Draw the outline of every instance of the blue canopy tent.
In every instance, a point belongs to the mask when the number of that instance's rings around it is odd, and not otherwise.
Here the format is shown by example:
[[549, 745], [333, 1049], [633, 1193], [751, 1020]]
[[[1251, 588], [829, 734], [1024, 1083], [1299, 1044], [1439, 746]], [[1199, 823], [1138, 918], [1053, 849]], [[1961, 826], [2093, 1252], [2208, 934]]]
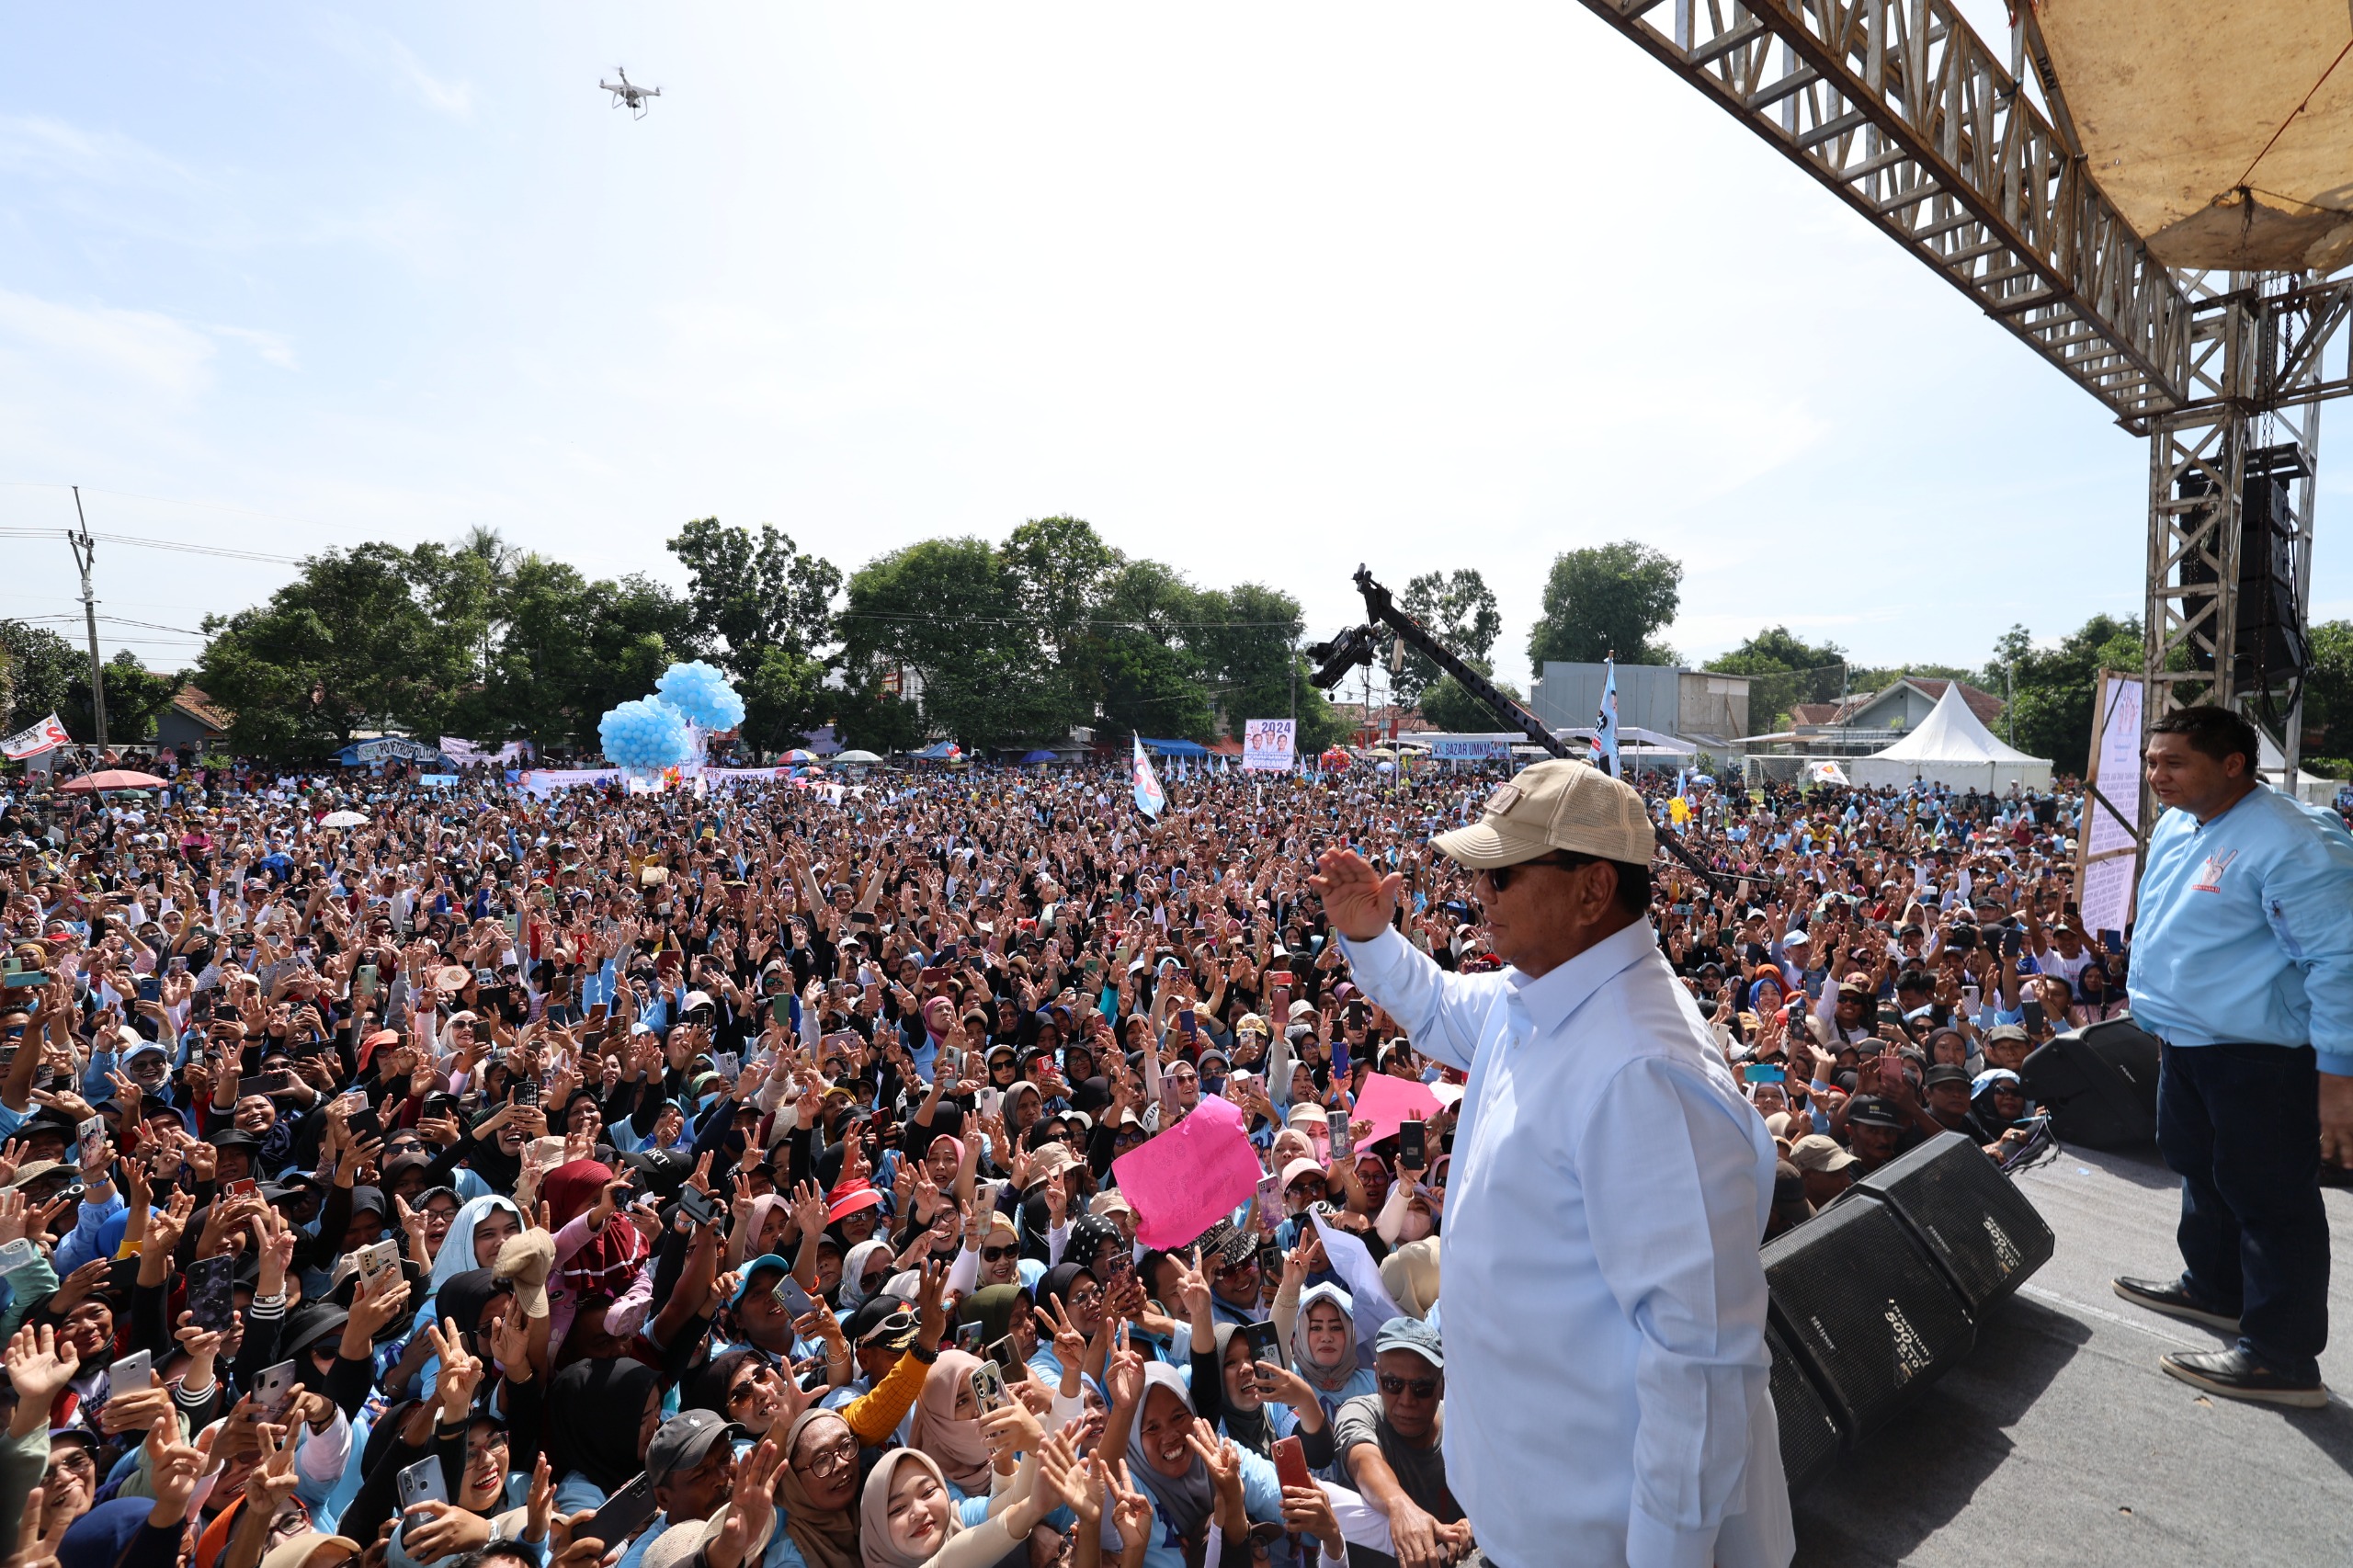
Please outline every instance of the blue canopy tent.
[[1157, 740], [1150, 738], [1141, 738], [1140, 743], [1145, 751], [1154, 755], [1173, 757], [1207, 757], [1210, 754], [1208, 748], [1200, 744], [1180, 739], [1169, 740]]
[[1029, 752], [1018, 759], [1018, 765], [1049, 764], [1058, 760], [1056, 754], [1051, 750], [1038, 749]]
[[912, 758], [926, 760], [961, 760], [963, 755], [958, 745], [953, 741], [942, 741], [909, 754]]

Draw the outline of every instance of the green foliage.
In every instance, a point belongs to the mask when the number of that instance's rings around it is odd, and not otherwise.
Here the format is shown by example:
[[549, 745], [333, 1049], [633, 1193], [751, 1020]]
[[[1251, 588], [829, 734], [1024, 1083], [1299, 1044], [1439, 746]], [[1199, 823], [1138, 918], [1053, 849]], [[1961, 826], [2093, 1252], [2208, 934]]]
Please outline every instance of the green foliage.
[[2142, 627], [2138, 617], [2095, 616], [2051, 649], [2037, 648], [2024, 627], [2016, 625], [1997, 642], [1995, 655], [1977, 682], [1990, 690], [2002, 691], [2006, 672], [2013, 690], [2008, 720], [2011, 744], [2029, 755], [2050, 758], [2058, 771], [2081, 775], [2088, 764], [2097, 676], [2102, 668], [2138, 670], [2142, 663]]
[[[5, 661], [8, 678], [5, 721], [0, 721], [0, 733], [14, 733], [38, 722], [54, 711], [76, 742], [93, 742], [96, 734], [87, 652], [52, 630], [0, 619], [0, 661]], [[181, 682], [178, 676], [152, 674], [129, 650], [120, 650], [103, 665], [108, 744], [137, 744], [152, 740], [157, 718], [167, 709]]]
[[230, 744], [239, 755], [294, 760], [323, 756], [363, 730], [393, 730], [428, 739], [453, 733], [493, 744], [520, 735], [542, 744], [592, 744], [597, 720], [608, 707], [647, 692], [670, 661], [700, 653], [686, 607], [668, 588], [642, 575], [592, 583], [570, 564], [511, 551], [481, 530], [459, 546], [369, 544], [307, 558], [298, 577], [261, 606], [205, 621], [209, 645], [192, 678], [233, 715]]
[[2303, 749], [2308, 752], [2325, 750], [2340, 758], [2353, 752], [2353, 621], [2339, 619], [2313, 624], [2310, 630], [2313, 666], [2303, 689]]
[[1528, 652], [1532, 669], [1540, 675], [1546, 661], [1597, 663], [1609, 654], [1625, 663], [1676, 664], [1675, 650], [1653, 638], [1673, 619], [1679, 605], [1680, 562], [1637, 541], [1628, 540], [1563, 552], [1555, 558], [1542, 594], [1542, 613], [1530, 636]]
[[790, 539], [765, 523], [756, 536], [746, 528], [723, 526], [715, 517], [690, 520], [666, 546], [688, 572], [689, 585], [685, 602], [691, 639], [741, 682], [763, 668], [768, 651], [779, 649], [804, 659], [832, 639], [832, 602], [841, 587], [841, 573], [828, 560], [801, 552]]
[[[53, 710], [64, 721], [78, 680], [85, 711], [87, 706], [87, 655], [54, 631], [7, 619], [0, 621], [0, 651], [5, 651], [11, 685], [7, 716], [3, 733], [13, 733], [47, 717]], [[86, 741], [88, 731], [73, 731], [68, 719], [69, 732]]]
[[[1443, 732], [1489, 732], [1506, 728], [1501, 719], [1468, 692], [1453, 676], [1443, 675], [1422, 693], [1420, 707], [1424, 719]], [[1493, 673], [1483, 660], [1465, 659], [1466, 663], [1492, 680]], [[1495, 685], [1517, 700], [1524, 695], [1506, 682], [1495, 681]]]
[[1800, 704], [1836, 701], [1846, 691], [1859, 689], [1851, 686], [1847, 652], [1836, 642], [1811, 645], [1780, 624], [1761, 630], [1733, 650], [1704, 665], [1706, 671], [1751, 676], [1748, 710], [1753, 733], [1776, 733], [1790, 726], [1791, 710]]
[[822, 723], [828, 693], [824, 690], [825, 669], [822, 662], [780, 646], [770, 646], [763, 654], [759, 665], [738, 685], [746, 709], [742, 733], [745, 741], [765, 752], [782, 752], [801, 745], [807, 732]]
[[[1427, 573], [1412, 578], [1398, 597], [1397, 604], [1457, 655], [1484, 670], [1490, 670], [1494, 643], [1503, 625], [1496, 598], [1476, 568], [1463, 568], [1448, 574]], [[1390, 679], [1393, 699], [1401, 705], [1415, 706], [1443, 674], [1434, 662], [1408, 648], [1402, 667]]]
[[[268, 603], [206, 622], [211, 642], [194, 677], [237, 717], [231, 743], [239, 754], [280, 759], [315, 758], [365, 730], [592, 746], [602, 712], [650, 690], [670, 661], [708, 656], [731, 673], [746, 702], [745, 741], [772, 753], [830, 720], [847, 744], [889, 752], [949, 735], [975, 752], [1062, 741], [1074, 724], [1206, 741], [1249, 718], [1298, 714], [1302, 747], [1321, 749], [1344, 733], [1338, 715], [1306, 684], [1298, 600], [1260, 584], [1203, 589], [1160, 562], [1126, 559], [1081, 518], [1054, 517], [1023, 522], [1001, 546], [975, 538], [927, 540], [874, 559], [847, 578], [777, 531], [690, 520], [667, 543], [689, 578], [684, 596], [642, 574], [593, 582], [566, 562], [516, 550], [481, 528], [450, 545], [369, 545], [315, 555]], [[1494, 641], [1493, 599], [1472, 571], [1444, 580], [1450, 631], [1475, 650]], [[63, 691], [75, 661], [63, 640], [25, 635], [15, 663], [25, 694]]]

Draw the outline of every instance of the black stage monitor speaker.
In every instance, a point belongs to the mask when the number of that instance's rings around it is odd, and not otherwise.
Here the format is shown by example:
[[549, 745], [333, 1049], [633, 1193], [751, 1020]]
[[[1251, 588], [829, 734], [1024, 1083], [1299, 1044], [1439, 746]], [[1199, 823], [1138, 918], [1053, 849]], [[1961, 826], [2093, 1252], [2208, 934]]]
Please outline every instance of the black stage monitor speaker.
[[2030, 1202], [1970, 1138], [1946, 1131], [1861, 1178], [1855, 1187], [1887, 1202], [1926, 1246], [1977, 1321], [2052, 1256], [2055, 1238]]
[[2122, 1148], [2154, 1141], [2160, 1041], [2122, 1017], [2054, 1037], [2027, 1058], [2021, 1076], [2027, 1095], [2051, 1111], [2052, 1134], [2062, 1142], [2098, 1149]]
[[1841, 1433], [1820, 1390], [1812, 1381], [1793, 1350], [1768, 1321], [1766, 1337], [1771, 1362], [1769, 1388], [1775, 1405], [1786, 1480], [1792, 1497], [1799, 1494], [1830, 1470], [1842, 1447]]
[[1873, 1195], [1851, 1195], [1771, 1242], [1762, 1249], [1775, 1321], [1823, 1393], [1850, 1443], [1881, 1425], [1972, 1347], [1974, 1330], [1968, 1310], [1936, 1263], [1892, 1207]]

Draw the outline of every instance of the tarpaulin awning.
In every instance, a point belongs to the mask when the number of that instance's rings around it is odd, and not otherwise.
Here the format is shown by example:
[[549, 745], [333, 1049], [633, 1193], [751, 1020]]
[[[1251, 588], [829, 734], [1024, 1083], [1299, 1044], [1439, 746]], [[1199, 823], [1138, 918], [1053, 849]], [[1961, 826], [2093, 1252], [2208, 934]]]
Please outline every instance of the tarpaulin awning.
[[1149, 753], [1166, 756], [1200, 757], [1210, 755], [1209, 748], [1198, 743], [1180, 739], [1160, 740], [1149, 738], [1140, 738], [1140, 744]]

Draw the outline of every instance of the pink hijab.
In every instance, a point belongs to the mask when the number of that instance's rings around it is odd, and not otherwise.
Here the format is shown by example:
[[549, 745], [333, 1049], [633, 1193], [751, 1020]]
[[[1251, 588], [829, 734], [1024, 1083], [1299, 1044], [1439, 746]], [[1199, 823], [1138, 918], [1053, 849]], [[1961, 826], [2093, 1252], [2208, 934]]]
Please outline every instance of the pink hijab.
[[928, 1372], [914, 1409], [910, 1432], [911, 1446], [934, 1460], [946, 1478], [968, 1496], [988, 1494], [992, 1465], [986, 1443], [977, 1419], [954, 1415], [960, 1392], [968, 1386], [971, 1373], [983, 1363], [964, 1351], [942, 1349]]

